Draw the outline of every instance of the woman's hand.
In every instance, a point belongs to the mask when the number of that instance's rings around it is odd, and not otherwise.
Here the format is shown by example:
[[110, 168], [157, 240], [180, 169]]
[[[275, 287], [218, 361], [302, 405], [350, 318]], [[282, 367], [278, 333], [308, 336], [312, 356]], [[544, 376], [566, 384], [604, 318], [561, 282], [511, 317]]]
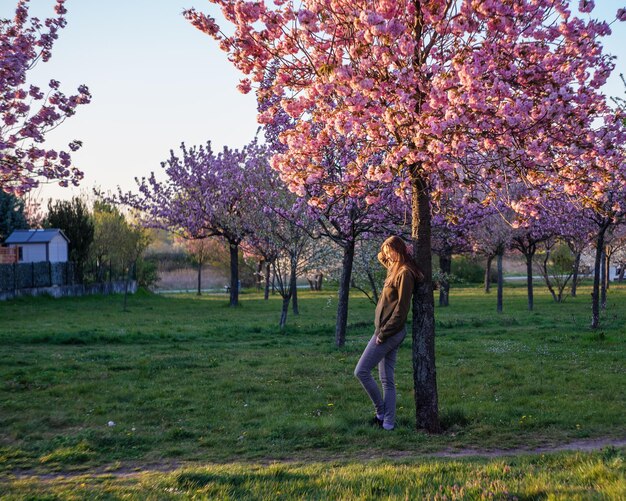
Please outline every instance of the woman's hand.
[[386, 255], [385, 255], [382, 251], [378, 253], [377, 257], [380, 263], [386, 268], [390, 267], [389, 266], [389, 261]]
[[384, 341], [380, 338], [377, 335], [376, 340], [376, 344], [378, 345], [383, 344]]

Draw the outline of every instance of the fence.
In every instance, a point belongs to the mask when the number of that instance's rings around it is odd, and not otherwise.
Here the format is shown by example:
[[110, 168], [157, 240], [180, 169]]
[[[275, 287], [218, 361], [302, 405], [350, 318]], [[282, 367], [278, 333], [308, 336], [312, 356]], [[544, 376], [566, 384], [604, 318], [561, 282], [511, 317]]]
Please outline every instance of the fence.
[[0, 264], [10, 264], [18, 262], [18, 247], [0, 247]]
[[24, 289], [70, 285], [76, 284], [76, 268], [75, 263], [69, 262], [60, 262], [56, 263], [44, 262], [37, 262], [35, 263], [24, 263], [0, 264], [0, 291], [14, 291]]

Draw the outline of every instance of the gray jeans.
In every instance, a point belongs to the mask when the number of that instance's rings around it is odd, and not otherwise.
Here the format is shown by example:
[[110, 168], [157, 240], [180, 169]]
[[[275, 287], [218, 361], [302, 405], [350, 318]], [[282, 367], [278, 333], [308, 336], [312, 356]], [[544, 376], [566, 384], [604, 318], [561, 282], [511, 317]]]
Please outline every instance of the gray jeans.
[[[384, 417], [384, 427], [389, 428], [395, 426], [396, 404], [396, 392], [394, 374], [398, 348], [406, 336], [406, 328], [392, 336], [379, 345], [376, 344], [375, 334], [370, 340], [355, 368], [354, 374], [358, 378], [374, 405], [376, 414]], [[378, 365], [379, 377], [382, 384], [383, 391], [382, 395], [376, 382], [371, 373], [375, 365]]]

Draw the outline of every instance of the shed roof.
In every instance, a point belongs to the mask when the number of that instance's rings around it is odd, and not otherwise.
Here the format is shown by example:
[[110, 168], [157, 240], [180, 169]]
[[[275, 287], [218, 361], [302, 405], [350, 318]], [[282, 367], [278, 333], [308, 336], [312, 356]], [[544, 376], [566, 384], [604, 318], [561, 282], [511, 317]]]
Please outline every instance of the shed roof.
[[68, 243], [70, 241], [61, 229], [35, 229], [33, 230], [14, 230], [5, 241], [5, 244], [18, 244], [41, 243], [48, 243], [56, 236], [60, 234]]

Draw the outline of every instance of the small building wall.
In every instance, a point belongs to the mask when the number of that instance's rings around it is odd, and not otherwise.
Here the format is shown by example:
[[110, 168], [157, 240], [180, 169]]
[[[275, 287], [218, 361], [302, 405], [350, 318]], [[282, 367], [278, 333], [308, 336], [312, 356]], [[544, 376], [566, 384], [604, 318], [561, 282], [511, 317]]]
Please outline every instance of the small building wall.
[[49, 243], [48, 254], [49, 252], [48, 259], [51, 262], [68, 262], [68, 245], [66, 240], [60, 235], [56, 235]]
[[20, 245], [17, 247], [22, 247], [22, 259], [18, 262], [39, 262], [46, 261], [46, 243], [38, 243], [36, 244], [30, 244]]

